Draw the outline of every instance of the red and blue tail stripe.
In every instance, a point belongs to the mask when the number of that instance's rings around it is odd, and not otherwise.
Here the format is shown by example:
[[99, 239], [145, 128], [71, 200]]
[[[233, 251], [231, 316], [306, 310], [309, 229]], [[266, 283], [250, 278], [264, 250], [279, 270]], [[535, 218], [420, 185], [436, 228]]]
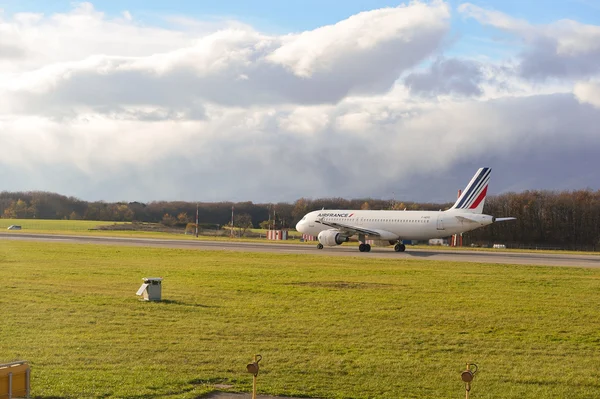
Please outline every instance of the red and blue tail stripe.
[[491, 172], [491, 168], [485, 167], [479, 169], [454, 205], [451, 209], [457, 209], [475, 211], [481, 212], [486, 195]]

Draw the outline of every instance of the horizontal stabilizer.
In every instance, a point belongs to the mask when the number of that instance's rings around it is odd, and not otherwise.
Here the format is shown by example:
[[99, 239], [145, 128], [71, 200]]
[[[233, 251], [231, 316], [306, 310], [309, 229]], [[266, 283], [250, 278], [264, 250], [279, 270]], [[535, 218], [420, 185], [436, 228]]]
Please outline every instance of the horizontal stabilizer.
[[516, 220], [516, 218], [514, 217], [506, 217], [504, 218], [496, 218], [495, 217], [494, 222], [501, 222], [505, 221]]
[[462, 216], [455, 216], [456, 218], [462, 222], [473, 223], [479, 223], [480, 221], [472, 219], [468, 217]]

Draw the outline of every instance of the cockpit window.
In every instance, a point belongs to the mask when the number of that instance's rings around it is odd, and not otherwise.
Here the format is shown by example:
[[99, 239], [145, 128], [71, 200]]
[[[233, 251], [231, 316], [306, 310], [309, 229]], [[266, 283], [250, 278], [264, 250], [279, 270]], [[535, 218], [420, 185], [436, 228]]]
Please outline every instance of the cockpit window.
[[302, 218], [301, 221], [304, 221], [306, 218], [306, 216]]

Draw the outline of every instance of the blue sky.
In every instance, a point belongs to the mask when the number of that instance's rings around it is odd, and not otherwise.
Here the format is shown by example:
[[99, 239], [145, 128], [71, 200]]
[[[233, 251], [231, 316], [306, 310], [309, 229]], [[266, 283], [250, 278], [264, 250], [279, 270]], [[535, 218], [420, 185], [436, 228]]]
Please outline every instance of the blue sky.
[[[91, 2], [97, 10], [104, 12], [109, 16], [117, 16], [127, 9], [138, 22], [158, 26], [167, 24], [164, 16], [179, 15], [201, 20], [224, 19], [233, 19], [250, 24], [256, 29], [273, 34], [284, 34], [313, 29], [340, 21], [360, 12], [386, 7], [394, 7], [407, 2], [384, 0], [290, 0], [286, 1], [260, 0], [249, 1], [245, 0], [212, 1], [202, 0], [173, 0], [169, 1], [147, 0], [100, 0]], [[600, 25], [600, 1], [594, 0], [472, 0], [468, 2], [487, 9], [496, 10], [534, 24], [546, 24], [562, 19], [572, 19], [583, 23]], [[444, 55], [473, 57], [485, 56], [493, 60], [501, 59], [518, 47], [518, 41], [509, 35], [492, 28], [484, 26], [474, 20], [460, 15], [456, 10], [459, 5], [468, 1], [450, 0], [446, 1], [452, 6], [452, 31], [449, 40], [453, 43], [446, 47]], [[38, 12], [49, 14], [60, 12], [68, 12], [73, 6], [74, 1], [64, 0], [0, 0], [0, 6], [8, 16], [17, 12]]]
[[[258, 24], [258, 28], [262, 25], [269, 29], [276, 27], [289, 31], [308, 30], [342, 20], [361, 11], [402, 4], [402, 1], [377, 0], [289, 0], [285, 1], [261, 0], [229, 0], [225, 1], [189, 0], [101, 0], [92, 2], [97, 9], [115, 16], [124, 10], [128, 10], [142, 20], [153, 22], [158, 16], [168, 14], [179, 14], [197, 18], [224, 16]], [[534, 23], [546, 23], [565, 18], [574, 19], [583, 23], [598, 24], [600, 20], [600, 2], [596, 0], [472, 0], [468, 2], [487, 8], [497, 10], [518, 18], [522, 18]], [[65, 12], [71, 9], [73, 1], [65, 0], [0, 0], [0, 7], [8, 14], [19, 12], [41, 12], [46, 13]], [[468, 30], [472, 29], [476, 24], [465, 24], [455, 15], [456, 23], [463, 26]], [[453, 9], [465, 1], [450, 0]]]

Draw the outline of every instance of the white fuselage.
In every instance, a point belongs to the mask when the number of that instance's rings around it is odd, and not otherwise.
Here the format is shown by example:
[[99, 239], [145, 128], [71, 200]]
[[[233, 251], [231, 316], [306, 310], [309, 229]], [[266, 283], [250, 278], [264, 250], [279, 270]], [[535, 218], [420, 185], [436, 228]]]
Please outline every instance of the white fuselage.
[[494, 219], [491, 215], [477, 214], [454, 209], [446, 211], [420, 211], [376, 210], [328, 210], [314, 211], [307, 214], [296, 226], [297, 230], [302, 233], [316, 236], [322, 231], [333, 228], [317, 221], [360, 227], [367, 230], [373, 230], [379, 233], [377, 238], [385, 240], [424, 240], [434, 238], [447, 237], [451, 235], [468, 231], [493, 223]]

